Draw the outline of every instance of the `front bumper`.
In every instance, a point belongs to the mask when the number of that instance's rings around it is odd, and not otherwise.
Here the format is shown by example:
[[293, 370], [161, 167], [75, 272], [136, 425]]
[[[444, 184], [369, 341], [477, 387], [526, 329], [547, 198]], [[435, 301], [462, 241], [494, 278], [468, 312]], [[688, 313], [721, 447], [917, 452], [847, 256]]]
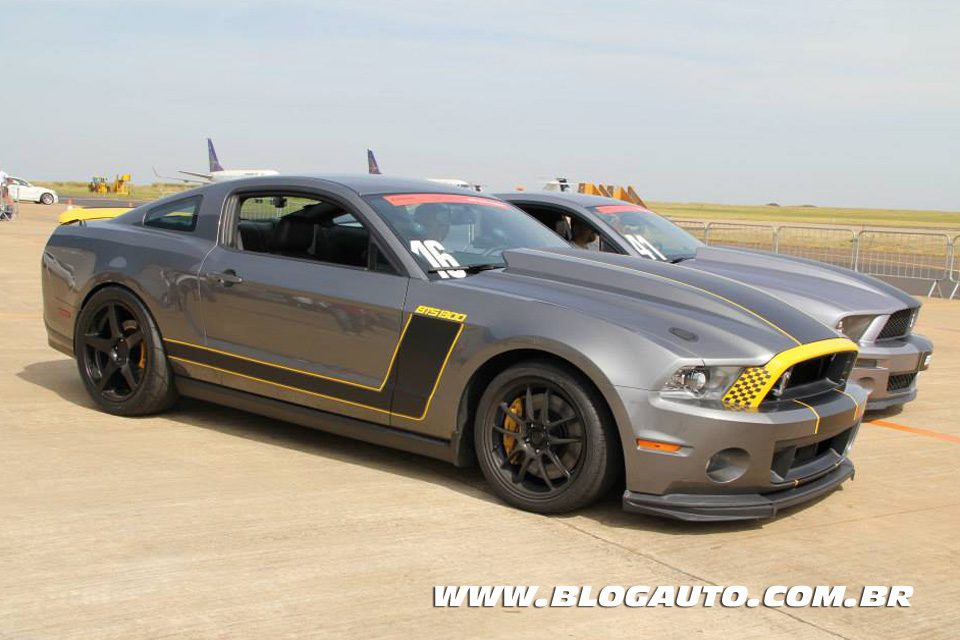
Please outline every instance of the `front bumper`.
[[809, 501], [832, 491], [845, 481], [854, 477], [855, 471], [853, 463], [845, 458], [837, 463], [833, 469], [822, 476], [805, 484], [771, 493], [733, 494], [671, 494], [660, 496], [625, 491], [623, 498], [623, 507], [625, 511], [698, 522], [748, 520], [776, 517], [778, 511]]
[[926, 360], [933, 350], [933, 344], [926, 338], [919, 335], [911, 335], [901, 339], [860, 345], [860, 353], [850, 377], [851, 381], [866, 389], [869, 394], [867, 410], [878, 410], [908, 402], [916, 398], [918, 374], [927, 368]]
[[[737, 411], [712, 405], [665, 399], [657, 393], [637, 389], [617, 388], [630, 419], [631, 429], [620, 429], [625, 456], [626, 490], [622, 504], [626, 510], [692, 520], [728, 520], [773, 517], [779, 509], [821, 496], [852, 476], [853, 467], [846, 455], [858, 432], [867, 398], [865, 389], [850, 383], [845, 391], [832, 391], [801, 401], [786, 401], [754, 410]], [[652, 450], [639, 441], [664, 443], [668, 446]]]

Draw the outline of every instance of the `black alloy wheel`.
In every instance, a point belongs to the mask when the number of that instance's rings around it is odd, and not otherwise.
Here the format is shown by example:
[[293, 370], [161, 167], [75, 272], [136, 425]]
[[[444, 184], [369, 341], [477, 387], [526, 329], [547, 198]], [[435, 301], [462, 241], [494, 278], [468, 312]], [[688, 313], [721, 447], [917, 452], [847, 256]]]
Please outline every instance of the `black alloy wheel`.
[[75, 333], [75, 352], [80, 373], [89, 394], [98, 405], [107, 412], [119, 415], [143, 415], [160, 411], [171, 405], [177, 397], [172, 371], [167, 361], [158, 329], [152, 317], [142, 302], [126, 289], [110, 286], [96, 292], [82, 308], [77, 321]]
[[513, 366], [493, 379], [480, 401], [474, 428], [474, 439], [479, 463], [489, 483], [505, 501], [521, 508], [542, 513], [559, 513], [582, 507], [594, 501], [609, 488], [619, 468], [616, 433], [603, 402], [591, 385], [577, 373], [552, 363], [534, 361]]

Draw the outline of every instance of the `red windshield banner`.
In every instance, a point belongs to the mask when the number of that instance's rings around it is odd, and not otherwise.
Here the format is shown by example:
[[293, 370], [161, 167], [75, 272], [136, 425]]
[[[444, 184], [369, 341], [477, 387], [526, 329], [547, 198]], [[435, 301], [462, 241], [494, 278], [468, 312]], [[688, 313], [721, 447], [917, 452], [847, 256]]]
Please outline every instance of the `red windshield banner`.
[[623, 205], [609, 205], [597, 206], [595, 210], [599, 213], [606, 214], [633, 212], [640, 212], [649, 213], [650, 211], [642, 207], [629, 204]]
[[383, 196], [386, 201], [395, 206], [405, 206], [429, 203], [456, 204], [462, 204], [486, 206], [500, 208], [510, 208], [510, 205], [502, 201], [468, 195], [433, 193], [408, 193]]

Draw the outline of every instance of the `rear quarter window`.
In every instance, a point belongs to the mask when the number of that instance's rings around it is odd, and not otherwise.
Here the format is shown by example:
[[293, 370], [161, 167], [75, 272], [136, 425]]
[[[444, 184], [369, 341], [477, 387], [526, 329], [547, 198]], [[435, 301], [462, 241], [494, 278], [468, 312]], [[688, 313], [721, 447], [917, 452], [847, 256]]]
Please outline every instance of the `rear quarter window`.
[[152, 208], [146, 214], [143, 221], [144, 226], [177, 231], [190, 232], [195, 231], [201, 199], [199, 195]]

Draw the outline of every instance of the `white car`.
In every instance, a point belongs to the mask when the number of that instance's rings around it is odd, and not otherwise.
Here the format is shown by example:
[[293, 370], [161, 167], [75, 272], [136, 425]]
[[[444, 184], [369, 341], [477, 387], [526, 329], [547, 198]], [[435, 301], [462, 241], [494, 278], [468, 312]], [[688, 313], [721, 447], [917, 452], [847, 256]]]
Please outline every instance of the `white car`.
[[12, 199], [22, 202], [26, 201], [50, 205], [58, 202], [58, 196], [56, 192], [48, 188], [35, 186], [25, 180], [15, 177], [10, 177], [8, 185], [9, 194]]

